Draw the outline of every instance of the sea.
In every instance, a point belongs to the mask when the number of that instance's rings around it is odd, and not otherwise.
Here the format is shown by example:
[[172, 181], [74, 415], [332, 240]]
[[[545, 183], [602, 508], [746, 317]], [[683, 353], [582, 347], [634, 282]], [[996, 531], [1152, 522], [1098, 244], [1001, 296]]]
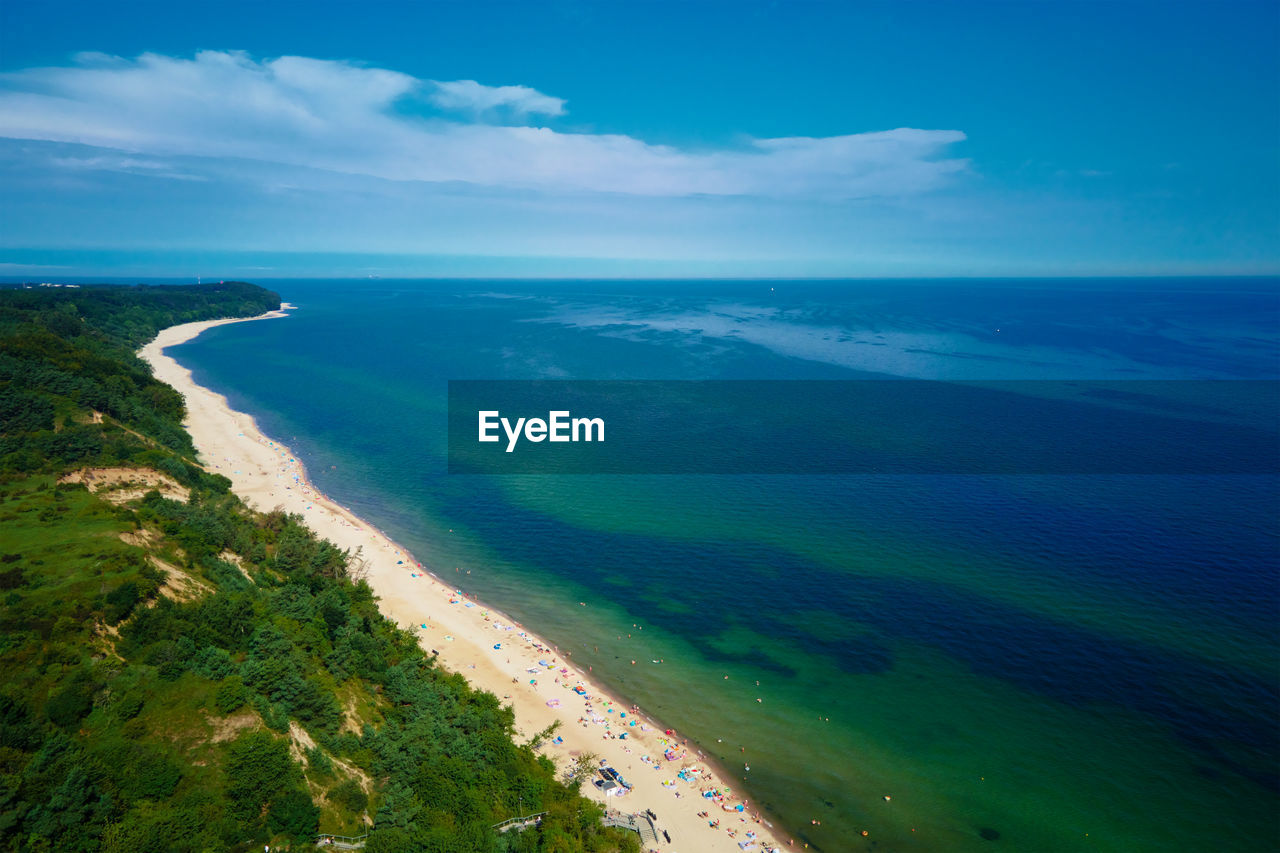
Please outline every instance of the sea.
[[[297, 307], [287, 319], [220, 326], [168, 352], [298, 454], [319, 488], [405, 545], [438, 576], [541, 633], [615, 692], [696, 743], [785, 834], [811, 850], [1254, 851], [1280, 848], [1280, 481], [1274, 459], [1280, 365], [1280, 281], [1268, 278], [810, 281], [764, 280], [370, 280], [260, 280]], [[1089, 466], [956, 472], [941, 464], [868, 472], [780, 472], [749, 465], [727, 473], [450, 474], [447, 430], [450, 380], [869, 380], [905, 378], [966, 387], [1011, 381], [1000, 393], [1052, 400], [1055, 415], [1035, 425], [1047, 448], [1089, 423]], [[1137, 411], [1163, 424], [1228, 423], [1261, 440], [1256, 469], [1179, 466], [1133, 473], [1095, 429]], [[1004, 409], [942, 393], [930, 404], [935, 423], [1000, 422]], [[812, 441], [800, 428], [777, 440]], [[932, 444], [912, 451], [927, 463]]]

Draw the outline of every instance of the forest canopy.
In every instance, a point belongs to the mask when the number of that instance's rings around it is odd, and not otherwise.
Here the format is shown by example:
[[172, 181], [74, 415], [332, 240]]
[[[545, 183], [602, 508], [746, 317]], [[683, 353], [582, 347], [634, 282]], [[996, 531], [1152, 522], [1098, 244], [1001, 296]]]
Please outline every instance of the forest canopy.
[[[250, 284], [233, 282], [193, 287], [0, 288], [0, 815], [0, 848], [22, 851], [249, 851], [266, 844], [311, 847], [318, 833], [365, 837], [367, 851], [638, 851], [637, 837], [600, 825], [601, 808], [558, 779], [554, 765], [529, 745], [516, 743], [512, 709], [437, 666], [412, 635], [381, 616], [372, 589], [360, 577], [360, 559], [316, 537], [296, 515], [251, 510], [229, 491], [229, 480], [202, 467], [184, 428], [182, 397], [154, 377], [135, 351], [168, 324], [258, 314], [280, 307], [279, 295]], [[91, 491], [78, 473], [104, 468], [137, 475], [135, 492]], [[547, 812], [540, 826], [500, 835], [492, 826], [521, 812]]]

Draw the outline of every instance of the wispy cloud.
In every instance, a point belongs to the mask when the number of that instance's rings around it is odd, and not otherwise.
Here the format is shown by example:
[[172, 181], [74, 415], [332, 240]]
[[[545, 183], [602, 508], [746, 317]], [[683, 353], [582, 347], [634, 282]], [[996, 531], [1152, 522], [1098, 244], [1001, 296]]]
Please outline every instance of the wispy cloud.
[[70, 268], [66, 265], [42, 264], [13, 262], [0, 262], [0, 273], [15, 273], [19, 274], [28, 272], [55, 271], [66, 270]]
[[69, 156], [53, 156], [47, 161], [53, 166], [65, 169], [97, 171], [116, 171], [179, 180], [204, 181], [209, 179], [202, 175], [185, 172], [164, 161], [107, 152], [103, 154], [83, 157]]
[[[932, 191], [967, 169], [967, 161], [949, 155], [951, 146], [966, 138], [959, 130], [901, 129], [838, 136], [750, 139], [737, 146], [695, 151], [618, 134], [571, 133], [526, 123], [531, 114], [552, 118], [564, 112], [564, 101], [523, 86], [486, 86], [474, 81], [437, 82], [355, 63], [290, 56], [259, 61], [242, 52], [203, 51], [188, 59], [147, 53], [133, 59], [81, 53], [69, 66], [25, 69], [0, 75], [0, 137], [83, 144], [139, 156], [241, 159], [401, 181], [448, 182], [562, 193], [616, 193], [653, 196], [749, 196], [832, 199], [901, 197]], [[509, 123], [483, 122], [482, 113], [505, 109]]]
[[516, 85], [487, 86], [472, 80], [460, 80], [449, 82], [434, 81], [435, 91], [428, 96], [431, 102], [442, 109], [480, 113], [504, 108], [519, 116], [538, 114], [557, 117], [564, 113], [564, 99], [549, 96], [528, 87]]

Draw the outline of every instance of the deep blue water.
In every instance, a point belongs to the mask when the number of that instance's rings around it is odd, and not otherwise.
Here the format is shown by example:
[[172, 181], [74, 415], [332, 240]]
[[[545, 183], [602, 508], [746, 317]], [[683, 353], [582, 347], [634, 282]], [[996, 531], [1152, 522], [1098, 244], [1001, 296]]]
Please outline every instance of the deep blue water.
[[[1280, 581], [1280, 490], [1275, 473], [1215, 475], [799, 476], [467, 476], [446, 474], [446, 381], [462, 379], [848, 379], [1041, 380], [1060, 419], [1039, 425], [1048, 442], [1103, 414], [1236, 424], [1274, 432], [1276, 399], [1264, 384], [1243, 395], [1207, 395], [1204, 383], [1147, 380], [1280, 380], [1280, 285], [1274, 280], [857, 282], [516, 282], [264, 281], [300, 308], [286, 320], [219, 327], [172, 353], [300, 454], [320, 487], [398, 538], [435, 570], [553, 639], [620, 691], [696, 739], [732, 770], [750, 758], [743, 785], [792, 832], [822, 850], [879, 849], [1262, 849], [1280, 846]], [[1125, 393], [1115, 380], [1144, 380], [1142, 397]], [[941, 422], [977, 416], [957, 401]]]

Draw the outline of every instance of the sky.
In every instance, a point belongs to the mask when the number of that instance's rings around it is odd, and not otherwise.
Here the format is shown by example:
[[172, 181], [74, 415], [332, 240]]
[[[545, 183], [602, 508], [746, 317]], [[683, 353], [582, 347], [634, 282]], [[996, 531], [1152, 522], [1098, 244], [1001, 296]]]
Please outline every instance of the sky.
[[0, 0], [0, 276], [106, 276], [963, 277], [972, 276], [1269, 275], [1280, 273], [1280, 3], [1227, 0], [1205, 3], [1022, 0], [927, 2], [417, 2], [82, 2]]

